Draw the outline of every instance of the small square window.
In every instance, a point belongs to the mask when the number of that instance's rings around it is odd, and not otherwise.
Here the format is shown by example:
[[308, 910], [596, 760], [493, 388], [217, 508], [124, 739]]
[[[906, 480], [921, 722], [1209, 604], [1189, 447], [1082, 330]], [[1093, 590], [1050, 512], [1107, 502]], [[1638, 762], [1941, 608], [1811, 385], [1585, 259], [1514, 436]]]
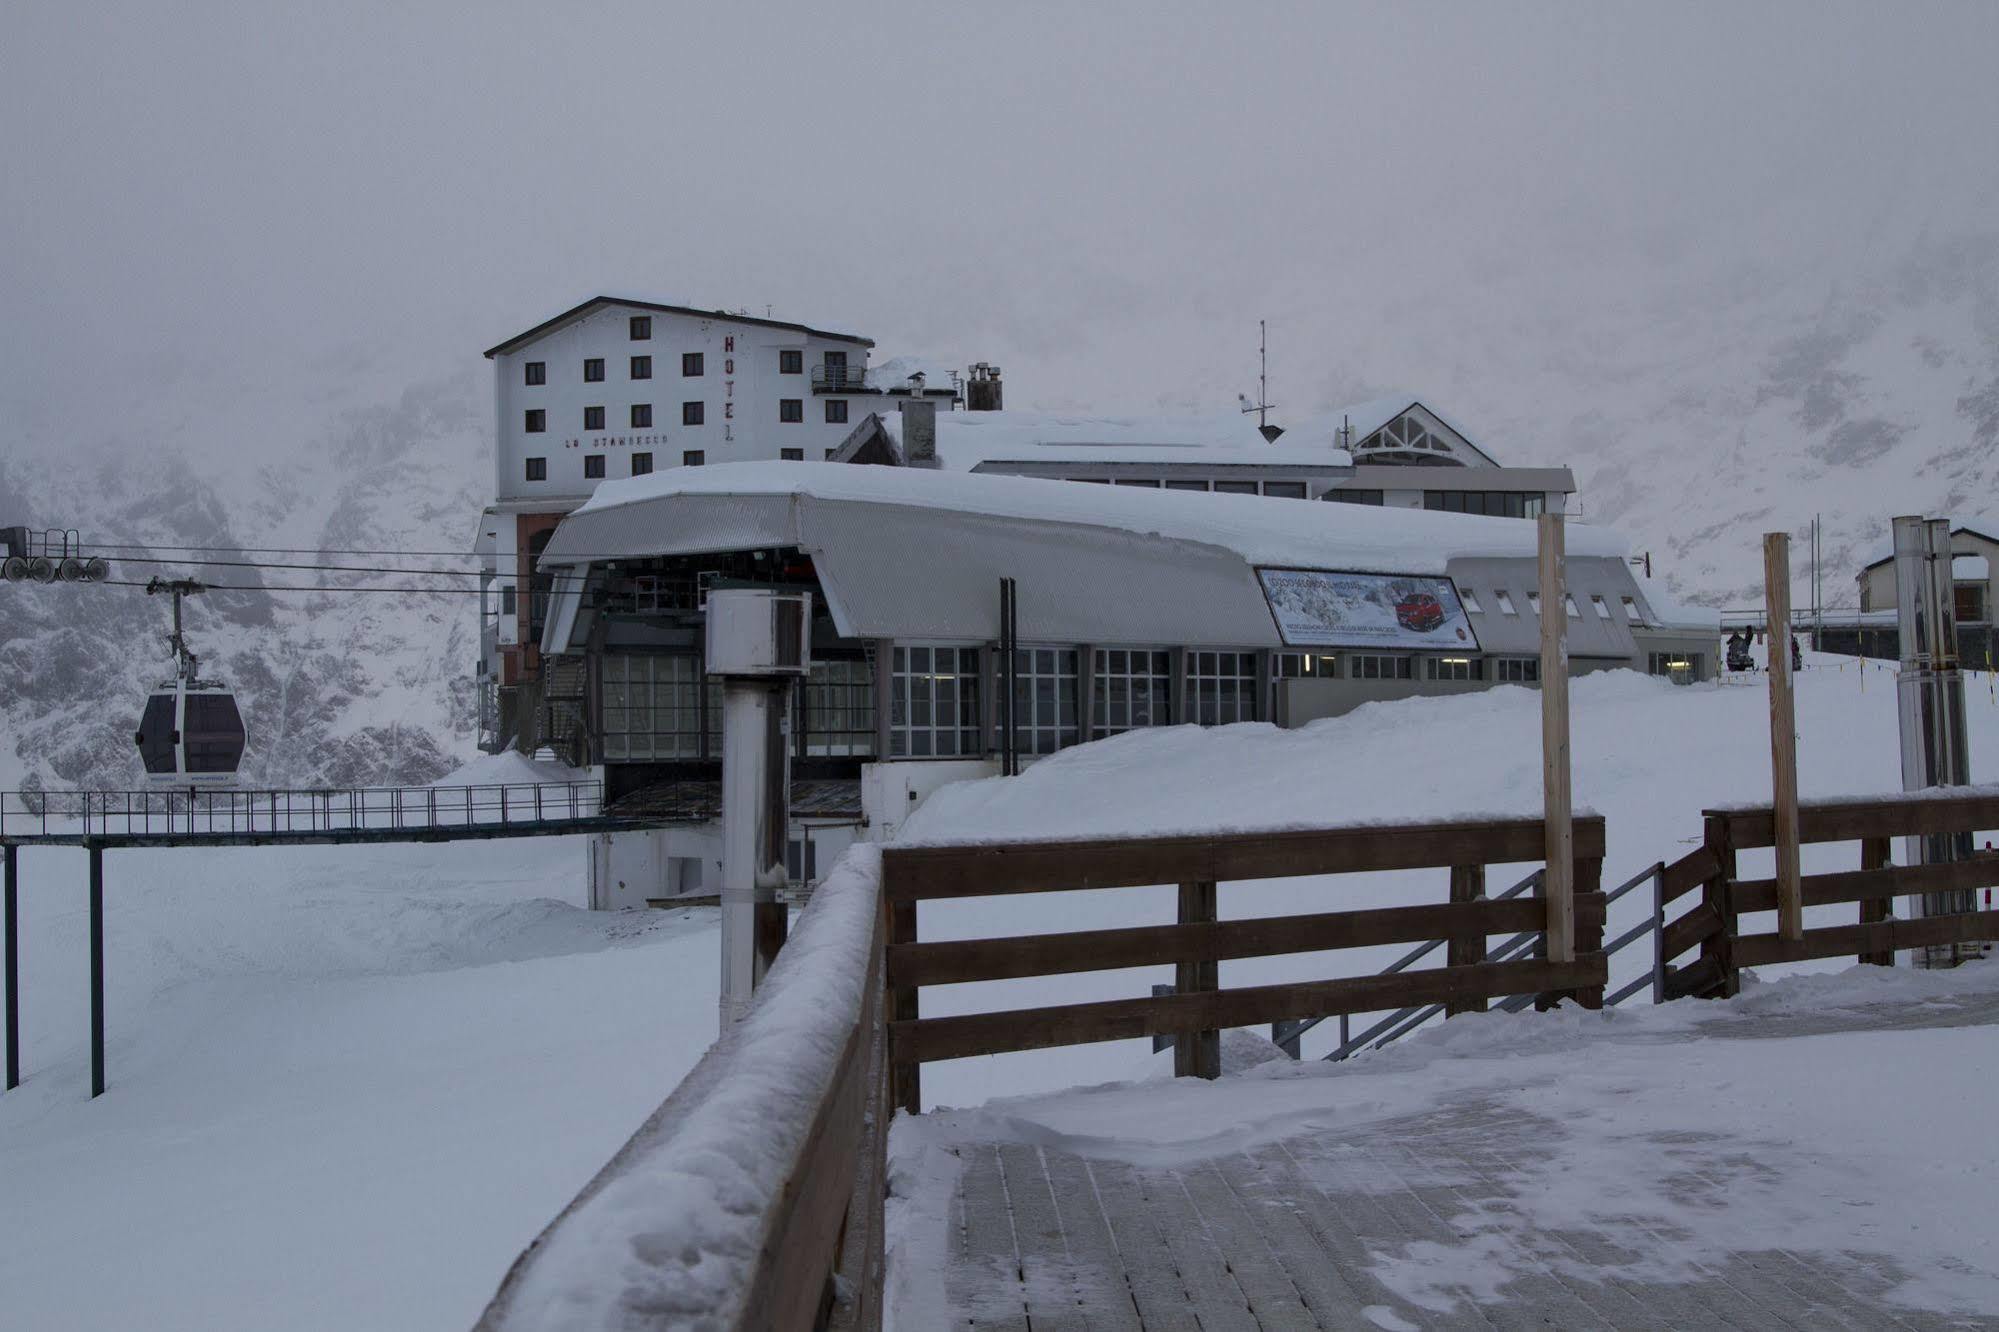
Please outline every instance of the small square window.
[[781, 423], [802, 423], [803, 418], [802, 399], [788, 398], [779, 401]]
[[524, 383], [528, 386], [543, 386], [546, 381], [546, 363], [542, 361], [531, 361], [524, 363]]
[[605, 456], [601, 454], [592, 454], [584, 457], [584, 475], [586, 479], [599, 479], [605, 477]]
[[653, 471], [653, 455], [649, 452], [636, 452], [631, 455], [631, 476], [639, 476], [649, 474]]
[[1474, 591], [1470, 589], [1459, 589], [1460, 600], [1467, 612], [1474, 614], [1482, 614], [1482, 608]]
[[1599, 618], [1609, 621], [1612, 617], [1612, 613], [1604, 596], [1597, 594], [1591, 594], [1592, 604]]
[[702, 466], [705, 462], [705, 450], [688, 450], [683, 453], [683, 466]]
[[649, 340], [652, 335], [652, 322], [650, 316], [632, 316], [629, 321], [631, 340]]
[[653, 422], [652, 404], [633, 404], [630, 409], [630, 426], [635, 429], [651, 428]]
[[704, 375], [704, 353], [695, 352], [682, 354], [682, 373], [684, 377], [696, 377]]
[[783, 448], [780, 452], [781, 460], [794, 461], [804, 461], [804, 452], [802, 448]]
[[848, 401], [843, 399], [826, 399], [825, 404], [825, 422], [830, 423], [848, 423]]
[[605, 378], [605, 362], [603, 358], [587, 358], [584, 362], [584, 382], [602, 382]]
[[1506, 590], [1497, 590], [1494, 594], [1496, 602], [1502, 614], [1511, 616], [1518, 614], [1511, 596]]
[[586, 406], [584, 410], [584, 429], [595, 431], [605, 429], [605, 408], [599, 404], [595, 406]]
[[682, 404], [682, 420], [683, 426], [697, 426], [705, 423], [705, 403], [701, 401], [687, 401]]
[[524, 429], [526, 433], [543, 433], [546, 429], [546, 409], [527, 409], [524, 414]]
[[802, 350], [794, 349], [784, 349], [779, 352], [780, 363], [779, 368], [781, 374], [801, 374], [803, 370]]
[[547, 461], [545, 457], [530, 457], [525, 459], [525, 480], [530, 481], [544, 481], [547, 477]]
[[1565, 594], [1564, 600], [1567, 617], [1571, 619], [1581, 619], [1580, 612], [1573, 596]]
[[648, 355], [641, 356], [635, 355], [630, 358], [629, 377], [633, 380], [649, 380], [652, 376], [652, 358]]

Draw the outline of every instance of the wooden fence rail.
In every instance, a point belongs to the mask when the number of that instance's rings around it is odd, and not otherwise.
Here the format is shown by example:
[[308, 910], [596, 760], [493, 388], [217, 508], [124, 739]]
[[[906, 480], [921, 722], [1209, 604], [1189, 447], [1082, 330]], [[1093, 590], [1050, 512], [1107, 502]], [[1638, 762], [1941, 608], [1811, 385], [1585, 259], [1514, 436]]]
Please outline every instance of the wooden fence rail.
[[[1800, 843], [1859, 842], [1861, 869], [1804, 875], [1799, 883], [1804, 907], [1858, 903], [1857, 924], [1806, 929], [1798, 939], [1785, 939], [1777, 932], [1742, 935], [1740, 916], [1778, 909], [1777, 880], [1737, 878], [1737, 852], [1775, 845], [1775, 821], [1769, 807], [1706, 811], [1703, 845], [1664, 869], [1660, 898], [1665, 906], [1698, 891], [1700, 899], [1660, 930], [1658, 962], [1664, 976], [1664, 997], [1728, 997], [1738, 992], [1742, 967], [1851, 955], [1863, 962], [1890, 966], [1895, 951], [1951, 943], [1999, 940], [1999, 913], [1976, 911], [1895, 920], [1893, 898], [1999, 886], [1999, 856], [1982, 853], [1960, 862], [1905, 866], [1891, 864], [1892, 838], [1970, 832], [1999, 827], [1999, 798], [1988, 791], [1954, 794], [1939, 791], [1936, 795], [1828, 802], [1803, 806], [1799, 811]], [[1698, 946], [1699, 958], [1676, 967], [1676, 960]]]
[[[1539, 861], [1546, 843], [1540, 819], [1382, 826], [1277, 833], [886, 849], [882, 860], [887, 917], [888, 1043], [895, 1105], [919, 1111], [922, 1062], [1148, 1036], [1174, 1035], [1177, 1074], [1216, 1077], [1220, 1029], [1436, 1003], [1454, 1012], [1480, 1009], [1491, 998], [1527, 993], [1600, 1005], [1607, 972], [1601, 949], [1606, 912], [1600, 886], [1605, 840], [1603, 819], [1585, 816], [1574, 823], [1576, 960], [1485, 961], [1486, 937], [1546, 930], [1551, 909], [1547, 899], [1491, 900], [1483, 896], [1485, 866]], [[917, 903], [974, 896], [1179, 884], [1178, 923], [929, 943], [918, 939]], [[1234, 881], [1428, 868], [1450, 869], [1450, 902], [1236, 920], [1217, 920], [1217, 885]], [[1175, 993], [937, 1018], [920, 1016], [921, 987], [1152, 965], [1176, 967]], [[1218, 982], [1219, 961], [1434, 940], [1448, 940], [1447, 965], [1426, 970], [1223, 989]]]

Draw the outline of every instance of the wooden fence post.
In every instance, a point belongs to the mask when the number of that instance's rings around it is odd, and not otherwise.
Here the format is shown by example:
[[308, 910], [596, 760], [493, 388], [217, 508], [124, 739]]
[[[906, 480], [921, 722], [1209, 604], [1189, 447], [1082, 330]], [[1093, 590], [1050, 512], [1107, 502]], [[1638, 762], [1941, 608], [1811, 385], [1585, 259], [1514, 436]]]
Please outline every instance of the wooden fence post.
[[[1177, 1032], [1174, 1047], [1174, 1076], [1191, 1076], [1212, 1079], [1220, 1077], [1219, 1030], [1210, 1029]], [[1178, 890], [1178, 920], [1180, 924], [1211, 923], [1217, 919], [1216, 885], [1213, 881], [1181, 883]], [[1176, 993], [1182, 995], [1217, 991], [1219, 963], [1214, 960], [1180, 962], [1176, 964]]]
[[1545, 511], [1538, 520], [1543, 777], [1544, 783], [1545, 890], [1547, 902], [1547, 960], [1565, 964], [1575, 959], [1573, 892], [1573, 840], [1568, 693], [1569, 679], [1566, 634], [1565, 545], [1563, 515]]
[[1765, 534], [1764, 545], [1768, 639], [1768, 676], [1779, 935], [1786, 940], [1800, 940], [1803, 934], [1800, 864], [1795, 713], [1791, 664], [1790, 566], [1788, 533], [1774, 532]]
[[1710, 815], [1705, 818], [1704, 841], [1719, 867], [1703, 885], [1703, 903], [1716, 913], [1721, 923], [1715, 934], [1702, 942], [1701, 951], [1703, 961], [1712, 959], [1716, 964], [1716, 988], [1704, 997], [1731, 998], [1739, 992], [1740, 980], [1733, 958], [1733, 943], [1738, 931], [1738, 920], [1733, 904], [1731, 886], [1736, 877], [1737, 862], [1725, 815]]
[[[891, 903], [888, 894], [892, 876], [885, 862], [883, 877], [884, 908], [888, 916], [886, 936], [890, 946], [917, 942], [917, 902]], [[920, 1064], [912, 1060], [893, 1062], [891, 1073], [892, 1090], [891, 1105], [914, 1115], [921, 1111]], [[888, 992], [888, 1021], [913, 1021], [919, 1017], [918, 988], [913, 986], [892, 986]]]
[[[1450, 901], [1454, 904], [1478, 901], [1485, 897], [1485, 867], [1481, 865], [1453, 866], [1450, 871]], [[1452, 936], [1447, 943], [1447, 965], [1453, 967], [1479, 964], [1485, 961], [1487, 953], [1485, 933]], [[1446, 1005], [1446, 1018], [1462, 1012], [1484, 1012], [1488, 1002], [1483, 998], [1453, 1001]]]
[[[1595, 895], [1601, 892], [1602, 858], [1592, 857], [1576, 861], [1574, 889], [1578, 895]], [[1576, 934], [1576, 950], [1579, 957], [1602, 951], [1604, 927], [1601, 915], [1593, 913], [1590, 924], [1578, 924]], [[1599, 985], [1576, 990], [1573, 997], [1583, 1008], [1602, 1009], [1604, 999], [1604, 987]]]
[[[1861, 846], [1861, 868], [1865, 871], [1884, 869], [1891, 864], [1891, 839], [1885, 836], [1863, 839]], [[1888, 919], [1891, 913], [1891, 896], [1878, 897], [1859, 901], [1859, 920], [1863, 925]], [[1894, 963], [1893, 949], [1886, 951], [1863, 953], [1858, 956], [1859, 963], [1893, 967]]]

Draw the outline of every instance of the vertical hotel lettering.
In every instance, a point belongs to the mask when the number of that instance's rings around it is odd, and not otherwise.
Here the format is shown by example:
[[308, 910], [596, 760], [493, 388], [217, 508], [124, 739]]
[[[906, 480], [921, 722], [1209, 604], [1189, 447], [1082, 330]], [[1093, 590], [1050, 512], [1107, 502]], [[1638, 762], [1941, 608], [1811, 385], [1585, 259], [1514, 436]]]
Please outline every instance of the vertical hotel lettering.
[[724, 442], [733, 442], [733, 396], [735, 365], [734, 355], [735, 347], [735, 335], [726, 335], [724, 341], [724, 396], [723, 412]]

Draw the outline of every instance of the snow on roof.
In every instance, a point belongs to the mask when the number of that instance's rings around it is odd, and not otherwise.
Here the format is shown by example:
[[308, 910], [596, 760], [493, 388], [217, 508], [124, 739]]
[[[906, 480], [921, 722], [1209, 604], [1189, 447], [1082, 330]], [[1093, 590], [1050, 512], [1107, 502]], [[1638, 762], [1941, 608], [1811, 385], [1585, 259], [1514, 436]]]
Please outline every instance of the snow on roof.
[[886, 359], [867, 367], [865, 383], [870, 390], [881, 392], [909, 389], [912, 376], [921, 373], [924, 377], [924, 388], [932, 391], [953, 389], [953, 373], [962, 375], [962, 369], [931, 358], [912, 355], [900, 355]]
[[720, 309], [705, 309], [669, 300], [655, 300], [630, 295], [598, 294], [486, 350], [484, 354], [487, 358], [512, 351], [598, 307], [619, 306], [662, 313], [714, 319], [756, 326], [788, 330], [818, 337], [872, 347], [872, 339], [797, 322]]
[[[1105, 462], [1227, 464], [1300, 464], [1342, 468], [1350, 464], [1350, 455], [1334, 446], [1331, 428], [1288, 430], [1273, 444], [1262, 439], [1253, 416], [1238, 412], [1168, 417], [1132, 417], [1025, 411], [940, 413], [937, 422], [937, 455], [946, 470], [969, 471], [989, 462]], [[885, 413], [879, 417], [886, 433], [901, 448], [901, 414]]]
[[[795, 508], [810, 502], [938, 509], [991, 518], [1091, 526], [1227, 549], [1253, 564], [1359, 571], [1443, 574], [1451, 557], [1531, 558], [1536, 554], [1537, 524], [1515, 519], [1260, 497], [1109, 486], [1030, 477], [826, 463], [744, 462], [671, 470], [603, 483], [572, 518], [688, 497], [790, 497]], [[1566, 541], [1570, 555], [1623, 558], [1628, 547], [1608, 529], [1572, 525]], [[544, 558], [561, 559], [570, 545], [559, 530]], [[672, 547], [673, 532], [660, 529], [660, 554]]]

